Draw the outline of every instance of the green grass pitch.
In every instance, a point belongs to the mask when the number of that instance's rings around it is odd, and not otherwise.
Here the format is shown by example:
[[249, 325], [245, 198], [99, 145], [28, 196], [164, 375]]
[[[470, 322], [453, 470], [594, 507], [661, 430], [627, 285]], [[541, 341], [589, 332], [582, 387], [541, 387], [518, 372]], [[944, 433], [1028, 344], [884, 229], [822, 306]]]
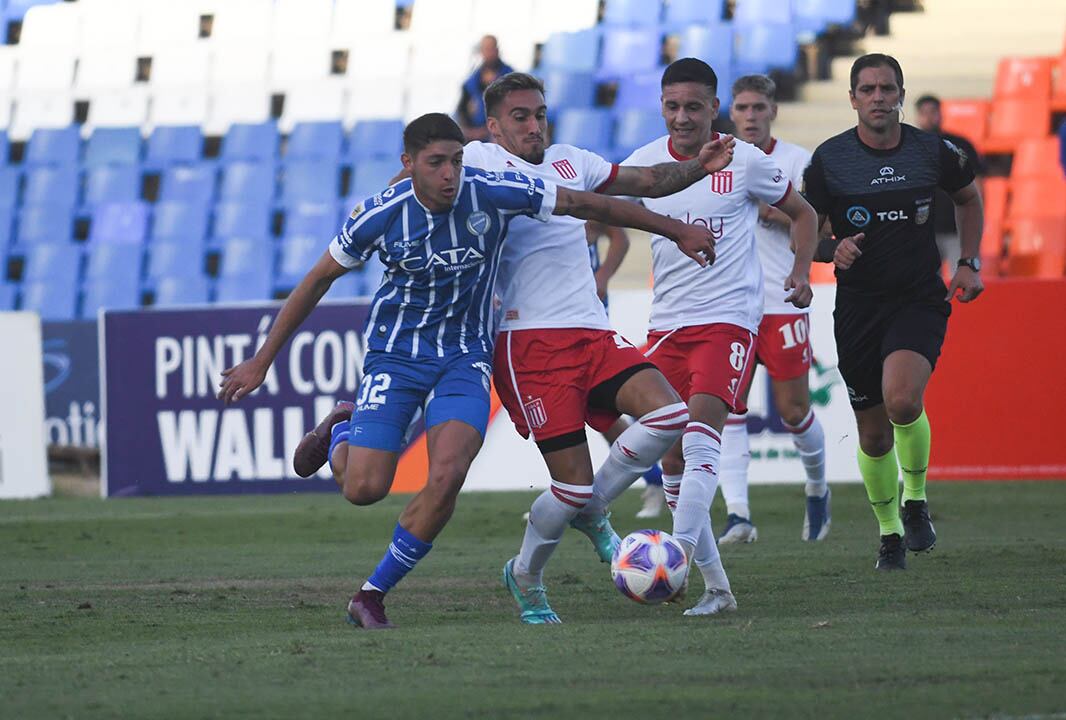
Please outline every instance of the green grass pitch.
[[[761, 539], [751, 546], [725, 548], [724, 556], [740, 611], [722, 618], [683, 618], [677, 606], [641, 607], [618, 595], [584, 537], [569, 531], [548, 570], [549, 595], [565, 625], [521, 627], [510, 598], [499, 584], [500, 567], [518, 549], [530, 493], [473, 493], [461, 497], [456, 515], [428, 557], [390, 596], [388, 608], [399, 630], [368, 634], [344, 623], [345, 601], [380, 557], [405, 497], [394, 497], [372, 508], [351, 508], [338, 495], [99, 501], [73, 498], [0, 504], [0, 714], [5, 718], [175, 717], [184, 718], [360, 717], [371, 718], [891, 718], [1066, 717], [1066, 482], [933, 484], [930, 502], [940, 539], [933, 554], [909, 557], [906, 573], [875, 573], [876, 527], [860, 485], [835, 487], [833, 532], [824, 544], [801, 544], [802, 490], [798, 487], [755, 487], [751, 496]], [[632, 490], [615, 507], [614, 522], [622, 534], [650, 524], [633, 519], [639, 496]], [[697, 576], [690, 602], [702, 588]]]

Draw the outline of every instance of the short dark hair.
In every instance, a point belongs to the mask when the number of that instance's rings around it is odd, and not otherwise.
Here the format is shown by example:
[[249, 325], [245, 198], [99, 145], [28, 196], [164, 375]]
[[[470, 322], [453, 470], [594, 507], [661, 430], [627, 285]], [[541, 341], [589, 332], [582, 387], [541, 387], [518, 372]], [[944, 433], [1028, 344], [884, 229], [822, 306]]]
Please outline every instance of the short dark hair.
[[937, 96], [930, 94], [925, 94], [920, 96], [915, 103], [915, 107], [918, 108], [928, 103], [932, 103], [939, 109], [941, 103], [939, 98]]
[[738, 94], [747, 91], [752, 91], [764, 95], [773, 103], [776, 99], [776, 84], [769, 76], [761, 74], [744, 75], [737, 79], [734, 83], [731, 90], [734, 100]]
[[718, 87], [718, 79], [713, 69], [705, 62], [696, 58], [687, 57], [679, 59], [669, 65], [664, 71], [661, 82], [661, 89], [669, 85], [687, 82], [699, 83], [711, 89], [711, 95], [716, 95]]
[[525, 90], [535, 90], [544, 95], [544, 85], [539, 79], [530, 74], [518, 72], [512, 72], [496, 78], [485, 90], [483, 96], [486, 115], [496, 117], [495, 113], [507, 95], [514, 91]]
[[864, 69], [879, 67], [890, 67], [894, 72], [896, 81], [901, 91], [904, 86], [904, 79], [902, 70], [898, 61], [893, 57], [889, 55], [880, 53], [873, 53], [862, 56], [855, 60], [852, 66], [850, 74], [850, 88], [853, 94], [857, 86], [859, 73]]
[[403, 135], [404, 150], [408, 155], [413, 156], [435, 141], [442, 140], [451, 140], [464, 144], [465, 140], [462, 130], [452, 118], [442, 113], [429, 113], [416, 118], [405, 127]]

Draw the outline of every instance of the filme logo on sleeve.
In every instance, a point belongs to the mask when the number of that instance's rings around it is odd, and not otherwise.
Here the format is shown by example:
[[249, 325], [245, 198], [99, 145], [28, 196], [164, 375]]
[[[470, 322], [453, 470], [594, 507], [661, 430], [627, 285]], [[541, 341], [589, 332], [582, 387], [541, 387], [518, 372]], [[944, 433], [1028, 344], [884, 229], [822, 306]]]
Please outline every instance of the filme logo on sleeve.
[[870, 184], [871, 186], [901, 182], [906, 180], [906, 175], [896, 175], [894, 167], [888, 166], [883, 166], [879, 172], [879, 177], [873, 178]]

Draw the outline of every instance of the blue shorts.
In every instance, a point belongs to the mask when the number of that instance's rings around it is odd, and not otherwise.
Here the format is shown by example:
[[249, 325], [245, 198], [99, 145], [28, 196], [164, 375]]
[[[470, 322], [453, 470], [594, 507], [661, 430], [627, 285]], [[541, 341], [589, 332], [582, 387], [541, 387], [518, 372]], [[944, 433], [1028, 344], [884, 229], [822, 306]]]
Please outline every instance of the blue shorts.
[[395, 452], [401, 451], [406, 443], [409, 426], [417, 419], [420, 412], [424, 413], [426, 429], [450, 420], [459, 420], [475, 428], [484, 439], [490, 407], [491, 356], [480, 353], [459, 354], [440, 358], [413, 358], [377, 351], [369, 351], [365, 357], [362, 381], [356, 399], [356, 409], [351, 419], [348, 441], [350, 445]]

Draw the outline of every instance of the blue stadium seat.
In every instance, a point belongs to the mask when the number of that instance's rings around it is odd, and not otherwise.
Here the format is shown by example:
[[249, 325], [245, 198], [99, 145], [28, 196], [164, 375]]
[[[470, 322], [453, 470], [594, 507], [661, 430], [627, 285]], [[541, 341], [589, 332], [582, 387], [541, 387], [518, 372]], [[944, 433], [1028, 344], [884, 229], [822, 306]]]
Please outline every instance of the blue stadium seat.
[[287, 235], [281, 242], [278, 263], [278, 271], [275, 280], [275, 288], [283, 290], [291, 290], [311, 268], [323, 253], [328, 245], [329, 240], [318, 235]]
[[[336, 162], [332, 161], [297, 161], [287, 163], [281, 174], [281, 203], [286, 206], [300, 202], [334, 202], [338, 199], [340, 179]], [[394, 168], [399, 164], [398, 160], [393, 160]]]
[[54, 278], [25, 282], [22, 287], [22, 296], [21, 309], [27, 311], [34, 311], [38, 313], [43, 321], [67, 321], [76, 319], [77, 315], [78, 285], [74, 282], [64, 281]]
[[73, 207], [77, 202], [79, 186], [78, 175], [75, 167], [71, 165], [59, 167], [35, 167], [27, 172], [22, 200], [22, 205], [47, 205]]
[[722, 22], [724, 0], [670, 0], [666, 6], [664, 24], [672, 28], [678, 28], [693, 24], [706, 25], [716, 24]]
[[778, 0], [737, 0], [733, 14], [733, 19], [739, 24], [788, 23], [792, 22], [793, 2]]
[[347, 160], [356, 164], [367, 159], [392, 159], [397, 165], [399, 156], [403, 148], [403, 121], [396, 119], [374, 119], [357, 121], [351, 132], [348, 141], [348, 149], [345, 155]]
[[161, 278], [155, 288], [154, 305], [158, 307], [167, 307], [205, 304], [209, 302], [209, 285], [205, 276], [204, 275], [170, 276]]
[[28, 205], [20, 208], [14, 245], [23, 249], [43, 243], [69, 242], [73, 241], [73, 217], [71, 208], [63, 206], [49, 205]]
[[125, 165], [134, 165], [140, 162], [142, 140], [139, 127], [109, 127], [107, 128], [96, 128], [92, 133], [86, 145], [83, 164], [87, 167], [112, 164]]
[[181, 241], [166, 241], [149, 244], [146, 271], [146, 276], [150, 284], [156, 284], [164, 278], [181, 277], [202, 277], [204, 273], [204, 246], [202, 242], [196, 243], [189, 243]]
[[83, 290], [83, 296], [80, 316], [84, 319], [96, 319], [101, 309], [122, 310], [130, 310], [140, 307], [141, 292], [138, 282], [120, 281], [109, 279], [86, 281]]
[[146, 169], [160, 171], [173, 164], [194, 164], [200, 162], [202, 157], [203, 136], [199, 126], [160, 126], [155, 129], [148, 139], [144, 165]]
[[53, 241], [28, 247], [22, 277], [23, 282], [58, 281], [76, 286], [80, 274], [83, 251], [79, 245], [69, 241]]
[[114, 243], [90, 245], [85, 274], [86, 281], [105, 281], [112, 278], [116, 283], [139, 284], [141, 274], [142, 256], [142, 247]]
[[655, 109], [661, 107], [661, 73], [656, 71], [629, 75], [619, 78], [618, 90], [613, 107], [616, 111], [632, 109]]
[[27, 11], [34, 6], [54, 4], [63, 0], [8, 0], [0, 6], [3, 10], [5, 19], [11, 21], [18, 21], [22, 19]]
[[6, 131], [0, 130], [0, 165], [6, 165], [9, 159], [9, 143]]
[[10, 311], [16, 309], [17, 291], [17, 286], [6, 283], [0, 277], [0, 311]]
[[279, 135], [275, 121], [268, 121], [263, 123], [256, 124], [238, 123], [231, 125], [223, 139], [222, 148], [222, 159], [227, 162], [235, 161], [264, 160], [273, 161], [278, 154]]
[[91, 206], [107, 202], [131, 202], [140, 199], [141, 179], [139, 167], [131, 165], [116, 165], [94, 168], [86, 171], [84, 180], [85, 190], [84, 205]]
[[604, 24], [611, 26], [638, 27], [646, 27], [658, 25], [660, 19], [661, 3], [656, 0], [606, 0], [603, 20]]
[[213, 202], [215, 190], [216, 176], [214, 165], [198, 165], [196, 166], [177, 166], [166, 169], [162, 174], [159, 199], [165, 202], [176, 201], [194, 203], [205, 206]]
[[335, 162], [340, 156], [343, 143], [343, 128], [341, 122], [337, 121], [321, 121], [296, 123], [288, 138], [285, 155], [288, 160], [327, 160]]
[[222, 254], [219, 269], [219, 277], [227, 277], [253, 275], [261, 275], [270, 280], [274, 273], [274, 256], [275, 250], [273, 242], [247, 237], [232, 237], [226, 240], [222, 248]]
[[659, 66], [662, 53], [662, 35], [658, 30], [612, 28], [605, 31], [603, 43], [603, 53], [600, 76], [617, 77], [632, 73], [649, 71]]
[[[322, 239], [329, 239], [340, 229], [337, 220], [335, 203], [305, 203], [296, 204], [288, 207], [285, 216], [284, 231], [285, 235], [309, 235]], [[343, 211], [346, 218], [350, 208]]]
[[560, 69], [573, 71], [594, 72], [598, 65], [600, 42], [599, 30], [591, 28], [584, 30], [567, 33], [554, 33], [549, 36], [542, 49], [541, 69]]
[[219, 277], [216, 286], [216, 302], [220, 303], [233, 302], [246, 302], [262, 300], [271, 300], [274, 296], [273, 282], [270, 276], [256, 273]]
[[354, 207], [356, 203], [381, 192], [389, 186], [389, 182], [401, 169], [397, 161], [391, 160], [369, 160], [358, 163], [353, 169], [350, 196], [357, 198], [349, 207]]
[[854, 21], [856, 12], [856, 0], [794, 0], [795, 22], [797, 32], [801, 34], [807, 33], [815, 36], [821, 33], [831, 25], [847, 26]]
[[0, 167], [0, 207], [14, 207], [18, 201], [18, 193], [20, 181], [20, 173], [18, 169], [10, 167]]
[[271, 162], [234, 162], [223, 167], [219, 197], [220, 201], [258, 202], [264, 204], [271, 202], [275, 192], [275, 165]]
[[149, 207], [145, 202], [135, 201], [122, 203], [107, 203], [97, 206], [93, 211], [88, 239], [91, 244], [104, 243], [133, 244], [142, 244], [147, 236], [149, 213]]
[[334, 281], [330, 288], [324, 296], [325, 300], [348, 300], [366, 296], [365, 288], [365, 284], [362, 273], [358, 270], [353, 270], [338, 278]]
[[178, 241], [194, 245], [202, 245], [207, 235], [209, 213], [206, 205], [199, 203], [171, 202], [156, 203], [151, 234], [152, 243]]
[[734, 39], [733, 26], [729, 23], [722, 23], [717, 25], [688, 27], [681, 33], [678, 57], [696, 57], [710, 65], [719, 75], [727, 71], [731, 64], [733, 57]]
[[592, 108], [594, 109], [570, 110], [561, 113], [555, 127], [553, 142], [564, 144], [568, 144], [602, 154], [606, 154], [611, 145], [613, 117], [607, 108]]
[[659, 111], [634, 109], [622, 112], [617, 117], [614, 144], [613, 159], [620, 162], [629, 156], [636, 149], [666, 134], [663, 119]]
[[237, 236], [253, 238], [259, 240], [264, 240], [270, 236], [271, 214], [269, 207], [261, 202], [229, 202], [219, 203], [215, 208], [214, 224], [212, 234], [212, 238], [221, 239]]
[[545, 86], [545, 97], [549, 112], [554, 117], [559, 111], [570, 108], [591, 108], [595, 100], [596, 84], [593, 72], [572, 72], [564, 70], [547, 70], [540, 76]]
[[0, 282], [4, 279], [6, 268], [6, 251], [11, 241], [14, 228], [14, 208], [8, 207], [0, 206]]
[[790, 68], [796, 63], [798, 48], [795, 29], [792, 24], [765, 22], [756, 24], [735, 26], [736, 46], [734, 68], [739, 74], [764, 73], [772, 69], [783, 69]]
[[43, 165], [76, 165], [79, 160], [80, 143], [79, 126], [72, 125], [62, 128], [38, 129], [34, 130], [27, 144], [25, 163], [30, 166]]

